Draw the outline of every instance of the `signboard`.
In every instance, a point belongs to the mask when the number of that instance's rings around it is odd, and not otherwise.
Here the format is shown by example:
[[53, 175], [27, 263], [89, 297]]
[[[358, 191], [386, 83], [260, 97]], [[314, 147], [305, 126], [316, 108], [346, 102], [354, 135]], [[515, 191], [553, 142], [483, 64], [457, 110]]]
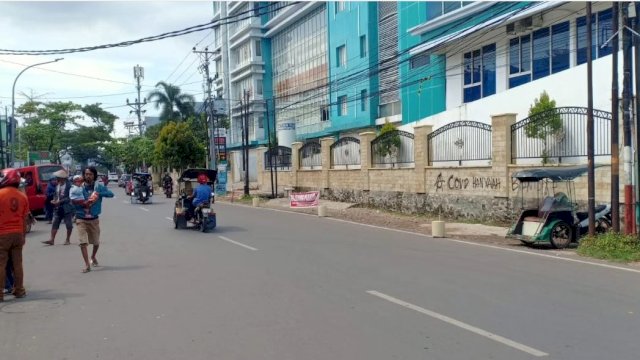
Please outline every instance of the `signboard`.
[[51, 157], [51, 153], [47, 151], [34, 151], [32, 152], [28, 152], [28, 160], [29, 164], [33, 164], [37, 165], [42, 164], [47, 164], [51, 163], [50, 159]]
[[215, 191], [216, 195], [226, 195], [227, 177], [227, 166], [226, 161], [223, 163], [219, 163], [217, 167], [217, 181], [215, 187]]
[[320, 193], [317, 191], [313, 191], [309, 192], [295, 193], [290, 193], [289, 198], [290, 196], [290, 208], [299, 208], [314, 207], [318, 206]]
[[214, 147], [216, 148], [216, 152], [218, 156], [218, 162], [226, 162], [227, 160], [227, 155], [226, 138], [224, 137], [214, 137]]

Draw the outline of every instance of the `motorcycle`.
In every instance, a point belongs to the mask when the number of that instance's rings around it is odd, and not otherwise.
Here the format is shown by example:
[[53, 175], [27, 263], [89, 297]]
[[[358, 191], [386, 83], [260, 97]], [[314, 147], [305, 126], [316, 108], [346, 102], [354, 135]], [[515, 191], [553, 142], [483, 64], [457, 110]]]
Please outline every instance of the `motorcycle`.
[[135, 173], [132, 177], [133, 187], [133, 191], [131, 194], [131, 203], [133, 204], [138, 202], [143, 203], [151, 203], [152, 201], [153, 191], [150, 185], [151, 183], [151, 175], [146, 173]]
[[171, 198], [172, 196], [173, 188], [172, 183], [168, 182], [167, 181], [164, 185], [164, 192], [167, 198]]

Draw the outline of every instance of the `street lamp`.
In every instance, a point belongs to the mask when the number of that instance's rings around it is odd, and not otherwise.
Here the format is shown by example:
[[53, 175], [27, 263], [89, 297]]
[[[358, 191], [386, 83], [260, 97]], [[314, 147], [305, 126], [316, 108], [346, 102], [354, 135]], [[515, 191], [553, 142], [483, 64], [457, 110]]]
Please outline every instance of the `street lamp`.
[[[39, 63], [34, 64], [27, 67], [22, 70], [16, 77], [13, 83], [12, 90], [12, 108], [11, 119], [8, 127], [11, 129], [11, 136], [6, 139], [11, 142], [12, 146], [14, 144], [14, 140], [16, 129], [16, 123], [14, 115], [15, 111], [15, 89], [16, 83], [18, 79], [24, 72], [30, 68], [41, 65], [57, 62], [64, 59], [62, 58], [57, 58], [57, 59], [50, 61]], [[12, 164], [14, 160], [14, 153], [12, 149], [11, 154], [11, 158], [10, 160]], [[9, 163], [9, 158], [8, 161]]]

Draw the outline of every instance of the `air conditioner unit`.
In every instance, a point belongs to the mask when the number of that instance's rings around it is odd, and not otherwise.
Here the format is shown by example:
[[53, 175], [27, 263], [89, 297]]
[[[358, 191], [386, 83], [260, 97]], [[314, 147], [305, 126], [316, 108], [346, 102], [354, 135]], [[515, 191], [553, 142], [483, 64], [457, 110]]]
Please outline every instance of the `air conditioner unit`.
[[533, 28], [541, 28], [543, 25], [543, 16], [541, 12], [540, 14], [536, 14], [532, 16], [532, 24]]
[[515, 23], [511, 23], [506, 25], [506, 34], [509, 35], [516, 35], [517, 33], [515, 29]]
[[524, 30], [529, 30], [533, 29], [533, 21], [532, 17], [527, 17], [518, 21], [517, 23], [521, 29], [522, 28]]

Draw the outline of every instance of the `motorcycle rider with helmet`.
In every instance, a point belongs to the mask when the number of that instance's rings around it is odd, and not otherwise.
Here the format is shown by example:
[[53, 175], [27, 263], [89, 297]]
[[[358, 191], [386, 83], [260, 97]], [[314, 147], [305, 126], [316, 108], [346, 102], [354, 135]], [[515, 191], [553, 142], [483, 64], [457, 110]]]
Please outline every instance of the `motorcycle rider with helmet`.
[[187, 198], [192, 200], [189, 210], [193, 218], [195, 219], [195, 210], [198, 206], [202, 204], [206, 204], [210, 203], [211, 199], [211, 187], [208, 185], [209, 179], [205, 174], [200, 174], [197, 178], [198, 186], [194, 189], [192, 194]]
[[162, 181], [163, 181], [162, 185], [165, 192], [168, 198], [172, 196], [171, 195], [173, 191], [173, 181], [171, 177], [168, 173], [165, 173], [165, 174]]

